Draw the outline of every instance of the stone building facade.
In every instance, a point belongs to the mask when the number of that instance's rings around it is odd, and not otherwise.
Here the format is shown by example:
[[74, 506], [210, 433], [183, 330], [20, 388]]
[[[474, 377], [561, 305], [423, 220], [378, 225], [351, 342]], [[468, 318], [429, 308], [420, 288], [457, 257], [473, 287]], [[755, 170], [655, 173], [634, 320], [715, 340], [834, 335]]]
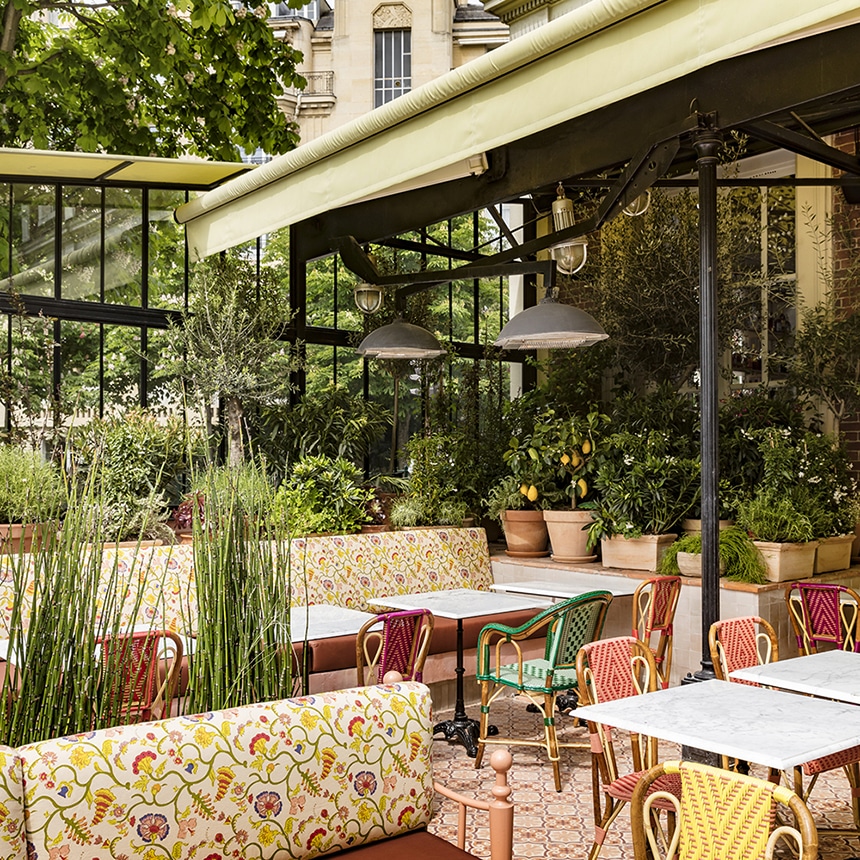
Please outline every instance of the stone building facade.
[[290, 9], [286, 3], [275, 4], [270, 25], [304, 55], [299, 70], [309, 84], [302, 92], [286, 92], [280, 103], [285, 113], [297, 122], [303, 144], [364, 114], [380, 104], [424, 84], [510, 40], [509, 29], [498, 17], [485, 11], [482, 4], [465, 0], [381, 0], [314, 0], [298, 10]]

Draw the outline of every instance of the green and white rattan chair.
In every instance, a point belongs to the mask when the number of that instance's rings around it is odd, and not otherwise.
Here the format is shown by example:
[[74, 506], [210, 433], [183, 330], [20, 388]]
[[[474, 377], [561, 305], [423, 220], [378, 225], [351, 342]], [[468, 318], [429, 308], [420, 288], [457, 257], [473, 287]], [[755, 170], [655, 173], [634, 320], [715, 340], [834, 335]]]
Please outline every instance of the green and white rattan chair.
[[[576, 656], [582, 645], [600, 637], [612, 595], [606, 591], [594, 591], [559, 603], [541, 612], [528, 622], [516, 628], [494, 623], [487, 624], [479, 634], [477, 657], [477, 679], [481, 686], [481, 714], [476, 763], [480, 768], [485, 744], [540, 746], [545, 748], [553, 767], [556, 791], [561, 791], [559, 749], [571, 747], [589, 748], [589, 743], [558, 743], [555, 721], [556, 696], [576, 687]], [[536, 706], [543, 720], [543, 739], [515, 738], [489, 734], [489, 712], [492, 704], [504, 691], [513, 689]], [[524, 659], [522, 643], [546, 630], [545, 652], [542, 659]]]

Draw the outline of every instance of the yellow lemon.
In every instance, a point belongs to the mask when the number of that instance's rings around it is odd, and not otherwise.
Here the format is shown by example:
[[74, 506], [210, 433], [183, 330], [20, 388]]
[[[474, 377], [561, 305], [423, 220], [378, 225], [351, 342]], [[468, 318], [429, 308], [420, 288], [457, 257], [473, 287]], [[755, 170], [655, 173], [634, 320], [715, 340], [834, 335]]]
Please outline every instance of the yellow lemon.
[[519, 489], [521, 494], [526, 495], [528, 495], [529, 489], [528, 484], [527, 486], [524, 482], [523, 484], [521, 484]]
[[578, 454], [574, 453], [572, 460], [572, 467], [577, 468], [581, 465], [582, 460]]
[[592, 449], [591, 441], [587, 439], [582, 443], [581, 449], [582, 447], [582, 452], [586, 455], [590, 453]]
[[580, 492], [580, 497], [584, 497], [588, 492], [588, 485], [584, 478], [580, 478], [577, 482], [577, 486]]
[[535, 485], [531, 485], [528, 490], [527, 497], [529, 501], [533, 502], [537, 500], [539, 494]]
[[561, 463], [565, 465], [572, 461], [571, 460], [567, 453], [566, 453], [562, 455], [561, 459]]

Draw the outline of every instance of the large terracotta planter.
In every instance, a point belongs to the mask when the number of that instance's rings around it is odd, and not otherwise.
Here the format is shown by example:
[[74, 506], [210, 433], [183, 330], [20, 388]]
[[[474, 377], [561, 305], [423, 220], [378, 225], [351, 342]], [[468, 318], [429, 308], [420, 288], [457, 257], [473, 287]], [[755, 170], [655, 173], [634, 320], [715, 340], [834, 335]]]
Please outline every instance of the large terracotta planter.
[[38, 542], [39, 538], [46, 535], [48, 528], [57, 528], [53, 523], [37, 523], [35, 524], [0, 524], [0, 554], [11, 554], [23, 552], [30, 552], [34, 541]]
[[588, 535], [587, 526], [594, 521], [590, 511], [571, 510], [547, 510], [542, 513], [547, 529], [552, 552], [552, 559], [559, 562], [582, 563], [594, 561], [596, 556], [587, 552]]
[[815, 556], [818, 541], [813, 541], [797, 543], [779, 543], [760, 541], [755, 540], [754, 544], [759, 550], [766, 564], [766, 579], [771, 582], [781, 582], [808, 578], [813, 575]]
[[507, 547], [506, 554], [513, 557], [540, 557], [550, 554], [547, 545], [548, 537], [546, 524], [544, 520], [542, 511], [522, 510], [508, 510], [504, 512], [503, 525]]
[[663, 555], [668, 547], [677, 537], [673, 534], [662, 534], [660, 535], [644, 535], [638, 538], [625, 538], [618, 535], [601, 540], [603, 566], [624, 569], [656, 571]]
[[852, 547], [855, 535], [853, 534], [829, 537], [820, 539], [816, 551], [814, 565], [814, 574], [843, 570], [850, 568]]

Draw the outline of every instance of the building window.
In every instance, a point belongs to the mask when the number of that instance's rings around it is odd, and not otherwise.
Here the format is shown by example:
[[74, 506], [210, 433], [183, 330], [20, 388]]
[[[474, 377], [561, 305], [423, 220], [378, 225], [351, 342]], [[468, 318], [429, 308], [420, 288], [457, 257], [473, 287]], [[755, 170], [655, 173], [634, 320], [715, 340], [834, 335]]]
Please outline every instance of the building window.
[[374, 107], [378, 107], [410, 91], [411, 87], [411, 30], [407, 29], [375, 30], [375, 59], [374, 63], [375, 75]]

